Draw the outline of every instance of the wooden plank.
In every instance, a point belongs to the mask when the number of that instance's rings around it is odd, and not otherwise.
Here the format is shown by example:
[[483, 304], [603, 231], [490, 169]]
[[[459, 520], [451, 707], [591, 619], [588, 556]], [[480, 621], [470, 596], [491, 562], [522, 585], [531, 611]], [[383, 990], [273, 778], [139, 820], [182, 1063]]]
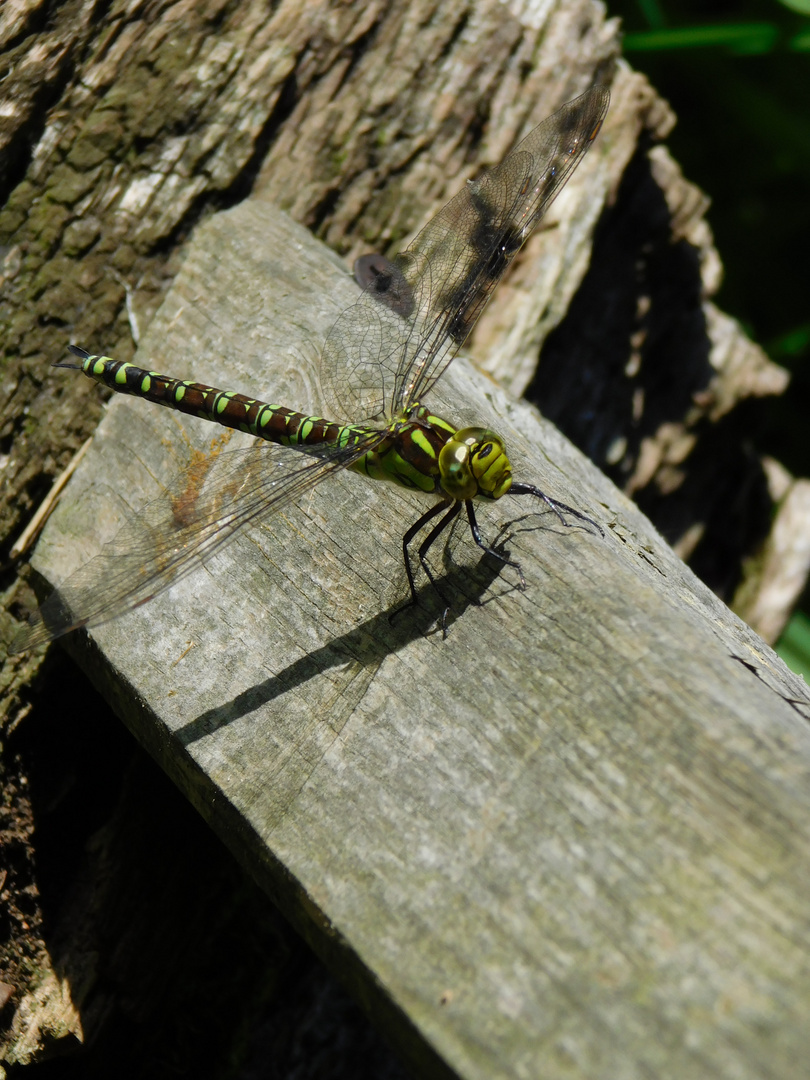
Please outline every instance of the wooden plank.
[[[442, 557], [454, 606], [448, 640], [432, 630], [436, 607], [390, 618], [406, 593], [399, 538], [424, 504], [391, 487], [344, 475], [234, 543], [205, 569], [141, 609], [68, 645], [124, 719], [258, 880], [415, 1063], [419, 1074], [470, 1077], [786, 1077], [803, 1075], [808, 1048], [810, 893], [810, 707], [805, 686], [682, 565], [635, 508], [550, 426], [459, 359], [431, 403], [450, 418], [490, 423], [506, 437], [518, 479], [531, 481], [603, 522], [607, 536], [563, 527], [540, 509], [509, 497], [480, 514], [487, 538], [503, 525], [526, 574], [526, 591], [457, 529]], [[145, 365], [302, 407], [317, 406], [316, 358], [336, 311], [356, 297], [356, 288], [335, 257], [271, 206], [252, 200], [209, 220], [191, 242], [186, 261], [136, 358]], [[210, 448], [215, 429], [139, 402], [114, 400], [86, 458], [44, 533], [35, 565], [50, 581], [62, 577], [118, 526], [122, 501], [137, 507], [193, 448]]]

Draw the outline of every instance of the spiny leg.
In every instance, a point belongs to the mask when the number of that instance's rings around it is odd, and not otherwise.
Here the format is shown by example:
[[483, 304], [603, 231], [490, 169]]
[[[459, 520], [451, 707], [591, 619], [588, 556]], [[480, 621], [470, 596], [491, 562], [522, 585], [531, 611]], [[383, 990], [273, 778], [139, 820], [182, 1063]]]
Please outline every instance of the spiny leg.
[[525, 578], [520, 564], [512, 559], [506, 554], [488, 546], [482, 538], [475, 514], [472, 500], [466, 500], [465, 505], [472, 536], [475, 542], [484, 552], [493, 556], [506, 565], [511, 566], [517, 570], [520, 578], [520, 588], [525, 590]]
[[[427, 551], [446, 528], [459, 514], [461, 506], [460, 502], [454, 501], [450, 506], [447, 512], [433, 528], [418, 549], [420, 562], [434, 590], [445, 606], [442, 613], [441, 622], [443, 638], [447, 637], [447, 627], [446, 622], [450, 604], [440, 589], [426, 560]], [[428, 520], [427, 514], [421, 519], [420, 524]], [[443, 502], [440, 507], [447, 506]]]
[[512, 483], [509, 491], [509, 495], [532, 495], [544, 501], [555, 514], [565, 527], [570, 527], [570, 522], [566, 520], [564, 513], [569, 514], [595, 527], [604, 538], [604, 530], [598, 522], [574, 508], [552, 498], [536, 487], [521, 483]]
[[[583, 513], [570, 506], [552, 498], [535, 486], [513, 482], [509, 490], [509, 494], [520, 495], [532, 495], [540, 499], [548, 505], [565, 527], [570, 527], [570, 523], [565, 519], [564, 512], [592, 525], [604, 536], [604, 531], [598, 523]], [[484, 551], [517, 570], [520, 578], [520, 589], [525, 590], [525, 578], [520, 563], [512, 559], [508, 555], [488, 546], [483, 540], [477, 522], [472, 501], [468, 500], [465, 504], [471, 531], [475, 543]]]
[[409, 545], [421, 529], [430, 521], [442, 512], [447, 511], [430, 533], [418, 550], [419, 559], [429, 581], [445, 606], [442, 617], [443, 636], [446, 636], [446, 616], [450, 605], [439, 588], [434, 576], [425, 559], [426, 552], [434, 541], [459, 512], [461, 503], [442, 501], [433, 506], [408, 529], [403, 538], [402, 547], [404, 562], [411, 595], [411, 599], [400, 609], [392, 614], [391, 618], [418, 602], [415, 581], [410, 556]]
[[[443, 501], [436, 504], [416, 521], [407, 531], [403, 537], [402, 548], [405, 567], [411, 594], [411, 601], [405, 606], [411, 606], [417, 602], [417, 597], [414, 577], [410, 559], [409, 546], [411, 542], [423, 526], [448, 507], [448, 503]], [[432, 574], [427, 570], [428, 577], [433, 584]], [[420, 549], [420, 559], [424, 567], [424, 561]]]

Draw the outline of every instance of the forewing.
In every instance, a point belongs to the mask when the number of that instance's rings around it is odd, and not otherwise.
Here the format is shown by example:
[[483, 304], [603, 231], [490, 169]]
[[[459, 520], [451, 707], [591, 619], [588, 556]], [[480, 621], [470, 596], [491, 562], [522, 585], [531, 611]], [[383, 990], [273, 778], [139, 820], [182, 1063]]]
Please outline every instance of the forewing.
[[[328, 334], [321, 359], [320, 374], [323, 406], [330, 419], [345, 423], [376, 422], [392, 418], [398, 371], [416, 347], [414, 341], [419, 322], [402, 316], [393, 305], [375, 299], [377, 293], [367, 288], [356, 302], [342, 312]], [[411, 295], [412, 289], [400, 274], [399, 282]]]
[[367, 286], [360, 300], [341, 315], [328, 335], [323, 355], [322, 376], [327, 400], [350, 419], [393, 418], [428, 392], [471, 331], [496, 284], [594, 140], [608, 107], [609, 92], [596, 86], [541, 123], [496, 167], [470, 183], [435, 216], [405, 251], [390, 261], [374, 255], [356, 274]]
[[184, 470], [171, 486], [125, 523], [112, 541], [57, 588], [12, 641], [12, 654], [40, 645], [78, 627], [99, 625], [141, 605], [202, 565], [225, 546], [250, 522], [258, 521], [294, 501], [334, 471], [345, 468], [383, 437], [376, 433], [352, 448], [317, 449], [317, 457], [261, 442], [249, 448], [201, 458]]

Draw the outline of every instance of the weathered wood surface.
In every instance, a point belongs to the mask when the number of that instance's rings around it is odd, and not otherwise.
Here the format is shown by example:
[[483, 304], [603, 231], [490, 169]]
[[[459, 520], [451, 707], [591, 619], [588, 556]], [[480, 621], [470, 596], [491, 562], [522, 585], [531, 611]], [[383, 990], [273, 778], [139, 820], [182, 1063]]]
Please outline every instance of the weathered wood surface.
[[[436, 609], [389, 617], [406, 593], [398, 539], [421, 505], [396, 489], [344, 475], [234, 544], [200, 573], [143, 608], [69, 645], [125, 720], [254, 875], [425, 1074], [477, 1077], [800, 1077], [810, 1048], [805, 1019], [810, 1000], [810, 706], [802, 682], [675, 557], [634, 506], [537, 415], [458, 360], [432, 400], [449, 416], [490, 421], [507, 439], [517, 474], [600, 519], [607, 536], [561, 527], [549, 516], [508, 497], [480, 517], [488, 538], [503, 524], [528, 581], [522, 594], [512, 572], [483, 560], [461, 528], [444, 555], [455, 615], [447, 641], [429, 631]], [[146, 365], [302, 406], [318, 405], [313, 365], [328, 325], [357, 290], [334, 256], [270, 206], [252, 200], [204, 224], [138, 355]], [[114, 529], [122, 498], [137, 506], [193, 447], [209, 447], [216, 430], [139, 402], [116, 400], [42, 539], [36, 561], [41, 573], [60, 576]]]

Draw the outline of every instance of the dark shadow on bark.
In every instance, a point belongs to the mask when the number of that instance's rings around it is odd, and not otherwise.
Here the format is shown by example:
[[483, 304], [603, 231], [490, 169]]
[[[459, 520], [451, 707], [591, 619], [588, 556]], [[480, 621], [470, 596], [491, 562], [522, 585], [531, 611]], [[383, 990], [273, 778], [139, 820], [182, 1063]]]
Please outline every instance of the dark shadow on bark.
[[[697, 250], [685, 240], [672, 240], [670, 210], [652, 172], [646, 149], [642, 147], [628, 166], [613, 207], [605, 213], [596, 232], [591, 266], [564, 320], [548, 337], [527, 396], [619, 486], [628, 491], [673, 546], [690, 533], [700, 538], [684, 546], [693, 570], [724, 599], [730, 598], [740, 578], [742, 560], [768, 534], [770, 502], [762, 466], [749, 445], [751, 430], [764, 416], [764, 403], [749, 399], [718, 422], [711, 422], [700, 403], [716, 373], [709, 362], [710, 343], [702, 305], [702, 285]], [[682, 461], [664, 460], [648, 473], [641, 458], [644, 444], [660, 440], [667, 431], [695, 442]]]

